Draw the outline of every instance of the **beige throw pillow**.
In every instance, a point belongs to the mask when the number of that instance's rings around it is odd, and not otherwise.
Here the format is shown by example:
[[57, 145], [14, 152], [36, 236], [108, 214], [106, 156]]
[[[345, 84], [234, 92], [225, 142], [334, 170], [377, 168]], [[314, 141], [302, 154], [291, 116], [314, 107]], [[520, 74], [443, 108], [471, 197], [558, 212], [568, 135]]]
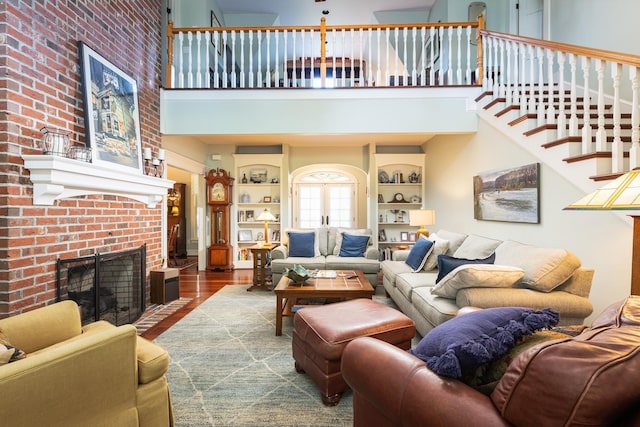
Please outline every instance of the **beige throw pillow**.
[[524, 271], [519, 268], [510, 266], [490, 264], [465, 264], [456, 268], [448, 274], [430, 290], [432, 294], [451, 299], [455, 299], [458, 290], [466, 288], [482, 287], [491, 288], [507, 288], [511, 287], [519, 281], [524, 275]]

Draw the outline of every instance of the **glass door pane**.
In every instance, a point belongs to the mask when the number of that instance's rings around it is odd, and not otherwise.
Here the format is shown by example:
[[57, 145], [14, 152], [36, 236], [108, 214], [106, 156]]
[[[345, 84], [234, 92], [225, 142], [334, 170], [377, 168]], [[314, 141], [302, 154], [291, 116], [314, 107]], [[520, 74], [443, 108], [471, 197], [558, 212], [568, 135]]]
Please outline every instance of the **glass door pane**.
[[327, 222], [330, 227], [343, 227], [348, 228], [353, 227], [355, 217], [353, 208], [354, 200], [354, 194], [353, 185], [349, 184], [326, 184], [325, 188], [327, 211]]
[[323, 201], [324, 201], [322, 184], [301, 184], [298, 188], [298, 210], [297, 227], [302, 228], [314, 228], [321, 227], [323, 223], [324, 211]]

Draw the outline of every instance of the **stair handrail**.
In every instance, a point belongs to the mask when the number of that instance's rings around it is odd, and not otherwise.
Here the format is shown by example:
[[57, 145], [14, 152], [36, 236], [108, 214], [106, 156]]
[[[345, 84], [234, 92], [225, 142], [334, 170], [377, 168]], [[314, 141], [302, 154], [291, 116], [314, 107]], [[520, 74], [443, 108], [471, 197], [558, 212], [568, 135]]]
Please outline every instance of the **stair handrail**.
[[[507, 106], [519, 107], [521, 118], [534, 116], [537, 121], [536, 128], [557, 129], [558, 140], [580, 137], [580, 152], [564, 160], [568, 162], [589, 158], [611, 157], [611, 165], [598, 170], [593, 179], [608, 179], [640, 165], [640, 56], [636, 55], [510, 34], [482, 29], [478, 29], [483, 41], [483, 92], [492, 95], [494, 100], [503, 100]], [[631, 123], [620, 126], [623, 107], [630, 116]], [[570, 110], [566, 112], [564, 104], [568, 93]], [[622, 78], [627, 70], [628, 81]], [[578, 91], [583, 102], [578, 102]], [[623, 135], [623, 130], [628, 131], [630, 135]], [[592, 126], [592, 116], [597, 119]], [[583, 114], [578, 114], [579, 109], [583, 109]]]

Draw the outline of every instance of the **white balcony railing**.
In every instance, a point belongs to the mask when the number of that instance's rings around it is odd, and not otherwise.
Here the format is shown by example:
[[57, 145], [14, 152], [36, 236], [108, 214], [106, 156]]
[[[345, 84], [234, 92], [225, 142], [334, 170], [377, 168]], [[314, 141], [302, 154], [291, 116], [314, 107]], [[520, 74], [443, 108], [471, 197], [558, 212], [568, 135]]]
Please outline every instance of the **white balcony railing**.
[[167, 88], [262, 88], [285, 87], [290, 88], [430, 86], [449, 85], [474, 85], [477, 72], [477, 36], [478, 22], [395, 25], [327, 26], [323, 17], [320, 26], [298, 27], [277, 27], [173, 28], [171, 21], [167, 29], [169, 50], [166, 83]]

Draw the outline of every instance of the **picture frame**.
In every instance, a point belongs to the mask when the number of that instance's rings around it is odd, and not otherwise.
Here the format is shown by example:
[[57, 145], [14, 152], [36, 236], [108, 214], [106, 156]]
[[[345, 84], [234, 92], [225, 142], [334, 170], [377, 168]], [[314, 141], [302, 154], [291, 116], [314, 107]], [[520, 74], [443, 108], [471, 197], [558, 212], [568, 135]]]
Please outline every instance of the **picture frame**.
[[264, 196], [263, 199], [263, 203], [271, 203], [272, 201], [272, 200], [271, 196]]
[[409, 239], [408, 235], [409, 233], [405, 231], [401, 232], [400, 233], [400, 240], [403, 241], [408, 241]]
[[534, 163], [526, 165], [507, 169], [482, 172], [473, 177], [473, 191], [474, 219], [480, 220], [528, 223], [540, 223], [539, 203], [540, 181], [539, 177], [540, 163]]
[[241, 242], [248, 242], [253, 240], [252, 230], [239, 230], [238, 233], [238, 241]]
[[415, 242], [416, 240], [416, 233], [409, 233], [409, 241], [411, 242]]
[[250, 170], [250, 182], [253, 183], [263, 183], [267, 181], [267, 169], [265, 168], [255, 168]]
[[382, 194], [378, 194], [378, 203], [384, 203], [384, 198]]
[[[218, 55], [222, 56], [223, 50], [223, 40], [222, 33], [218, 31], [218, 38], [214, 37], [214, 33], [211, 34], [211, 44], [216, 48]], [[210, 26], [215, 29], [216, 28], [222, 27], [221, 23], [213, 10], [211, 10], [210, 15]]]
[[378, 240], [383, 242], [387, 240], [385, 231], [384, 229], [380, 229], [378, 235]]
[[91, 148], [92, 163], [123, 171], [143, 173], [141, 142], [140, 117], [138, 99], [138, 88], [136, 80], [83, 42], [79, 41], [80, 72], [84, 105], [84, 118], [86, 138], [86, 146]]

